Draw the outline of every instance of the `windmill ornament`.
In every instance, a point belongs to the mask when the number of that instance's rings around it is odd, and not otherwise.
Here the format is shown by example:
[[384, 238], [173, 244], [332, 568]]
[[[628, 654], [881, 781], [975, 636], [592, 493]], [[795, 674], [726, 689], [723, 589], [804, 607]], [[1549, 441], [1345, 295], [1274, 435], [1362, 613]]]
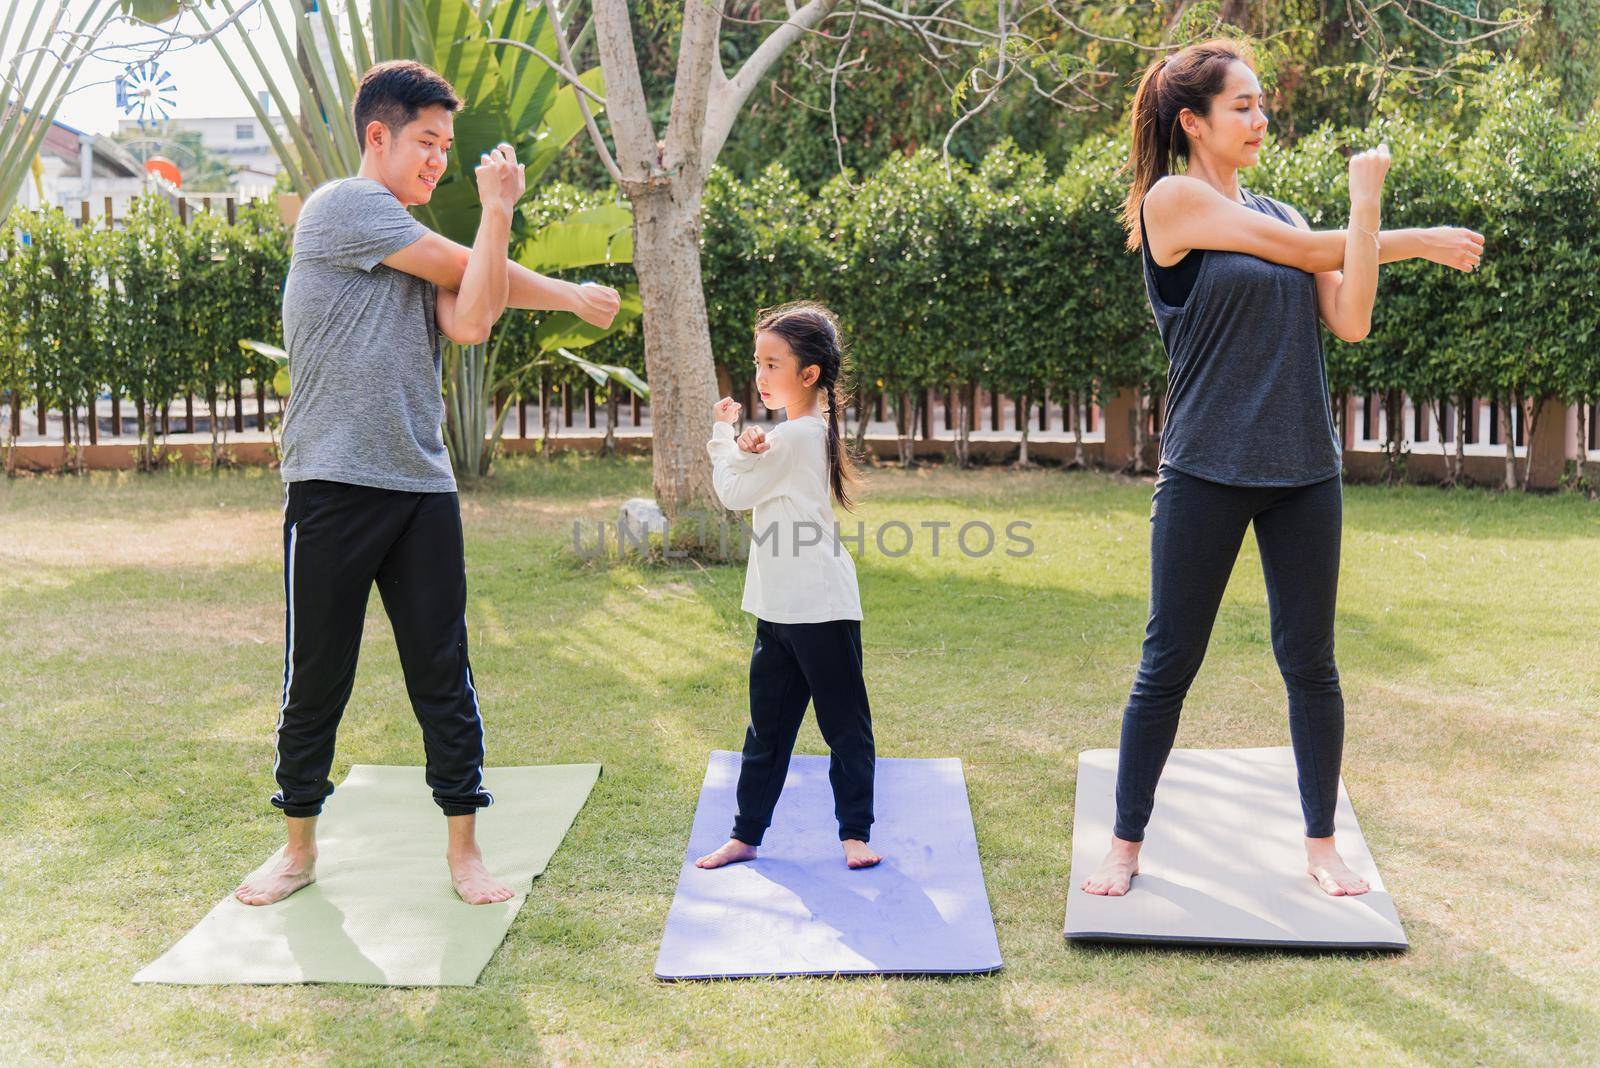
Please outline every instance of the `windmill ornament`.
[[154, 60], [140, 64], [130, 64], [116, 80], [116, 105], [128, 116], [136, 118], [141, 128], [149, 124], [162, 122], [168, 118], [174, 105], [177, 87], [170, 71], [162, 70]]

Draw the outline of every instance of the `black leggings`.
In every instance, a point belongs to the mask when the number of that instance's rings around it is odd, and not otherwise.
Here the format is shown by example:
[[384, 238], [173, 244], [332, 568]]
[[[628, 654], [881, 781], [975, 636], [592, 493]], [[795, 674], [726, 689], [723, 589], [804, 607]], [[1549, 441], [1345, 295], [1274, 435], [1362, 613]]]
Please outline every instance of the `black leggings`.
[[761, 843], [787, 775], [791, 755], [808, 701], [815, 707], [818, 726], [831, 752], [829, 776], [834, 795], [840, 840], [868, 840], [873, 817], [875, 750], [868, 699], [863, 679], [860, 621], [850, 620], [787, 624], [758, 620], [750, 667], [750, 715], [737, 790], [737, 812], [731, 837], [756, 847]]
[[1152, 505], [1150, 614], [1139, 669], [1123, 716], [1116, 793], [1116, 836], [1127, 841], [1142, 841], [1158, 781], [1174, 741], [1183, 700], [1203, 660], [1218, 608], [1248, 525], [1254, 525], [1268, 595], [1273, 649], [1288, 692], [1289, 721], [1307, 837], [1332, 836], [1342, 753], [1344, 709], [1334, 654], [1334, 616], [1340, 552], [1342, 489], [1340, 477], [1301, 487], [1237, 487], [1210, 482], [1161, 466]]

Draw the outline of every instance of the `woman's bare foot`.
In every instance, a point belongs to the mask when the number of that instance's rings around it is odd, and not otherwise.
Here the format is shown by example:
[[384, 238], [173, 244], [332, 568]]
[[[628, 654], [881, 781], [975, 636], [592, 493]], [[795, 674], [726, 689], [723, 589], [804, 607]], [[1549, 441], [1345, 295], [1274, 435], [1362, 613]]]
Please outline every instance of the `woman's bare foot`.
[[1081, 889], [1088, 893], [1101, 896], [1123, 896], [1128, 892], [1132, 877], [1138, 874], [1138, 860], [1141, 844], [1113, 837], [1112, 845], [1096, 872], [1081, 883]]
[[235, 898], [245, 904], [254, 906], [270, 904], [283, 899], [315, 881], [314, 869], [316, 854], [288, 853], [266, 873], [248, 877], [234, 892]]
[[462, 901], [471, 905], [498, 903], [508, 900], [514, 896], [514, 891], [493, 877], [487, 870], [477, 849], [447, 852], [447, 858], [455, 891]]
[[1349, 868], [1335, 848], [1334, 837], [1310, 838], [1305, 839], [1308, 862], [1307, 871], [1323, 891], [1332, 896], [1354, 896], [1366, 893], [1370, 888], [1367, 882]]
[[847, 867], [853, 869], [869, 868], [879, 863], [882, 858], [863, 841], [852, 839], [846, 839], [841, 841], [845, 856]]
[[757, 855], [757, 848], [737, 839], [731, 838], [725, 844], [716, 850], [699, 858], [695, 863], [697, 867], [704, 869], [714, 869], [732, 863], [754, 860]]

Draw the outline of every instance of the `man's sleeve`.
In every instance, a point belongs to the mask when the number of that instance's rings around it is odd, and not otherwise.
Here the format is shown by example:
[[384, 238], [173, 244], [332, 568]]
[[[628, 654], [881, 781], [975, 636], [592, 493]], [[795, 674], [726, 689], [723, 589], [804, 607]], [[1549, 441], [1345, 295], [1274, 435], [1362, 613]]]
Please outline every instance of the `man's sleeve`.
[[332, 263], [369, 272], [385, 258], [417, 241], [428, 232], [426, 227], [412, 216], [386, 188], [371, 180], [350, 180], [333, 192], [335, 198], [324, 206], [321, 248], [323, 258]]

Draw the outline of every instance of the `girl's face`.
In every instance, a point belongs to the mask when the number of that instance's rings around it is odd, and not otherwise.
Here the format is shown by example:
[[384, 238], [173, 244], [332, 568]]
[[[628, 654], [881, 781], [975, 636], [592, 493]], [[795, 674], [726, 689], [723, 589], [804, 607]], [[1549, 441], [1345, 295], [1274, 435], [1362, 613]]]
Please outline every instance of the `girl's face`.
[[1260, 149], [1268, 124], [1262, 92], [1255, 74], [1246, 63], [1235, 61], [1230, 66], [1224, 89], [1213, 99], [1209, 117], [1198, 118], [1189, 113], [1184, 116], [1185, 132], [1192, 142], [1199, 142], [1217, 162], [1237, 168], [1254, 166], [1258, 162]]
[[755, 384], [763, 404], [767, 409], [772, 410], [798, 405], [804, 407], [812, 400], [821, 369], [814, 364], [801, 370], [799, 357], [795, 356], [781, 336], [771, 331], [761, 331], [755, 337]]

